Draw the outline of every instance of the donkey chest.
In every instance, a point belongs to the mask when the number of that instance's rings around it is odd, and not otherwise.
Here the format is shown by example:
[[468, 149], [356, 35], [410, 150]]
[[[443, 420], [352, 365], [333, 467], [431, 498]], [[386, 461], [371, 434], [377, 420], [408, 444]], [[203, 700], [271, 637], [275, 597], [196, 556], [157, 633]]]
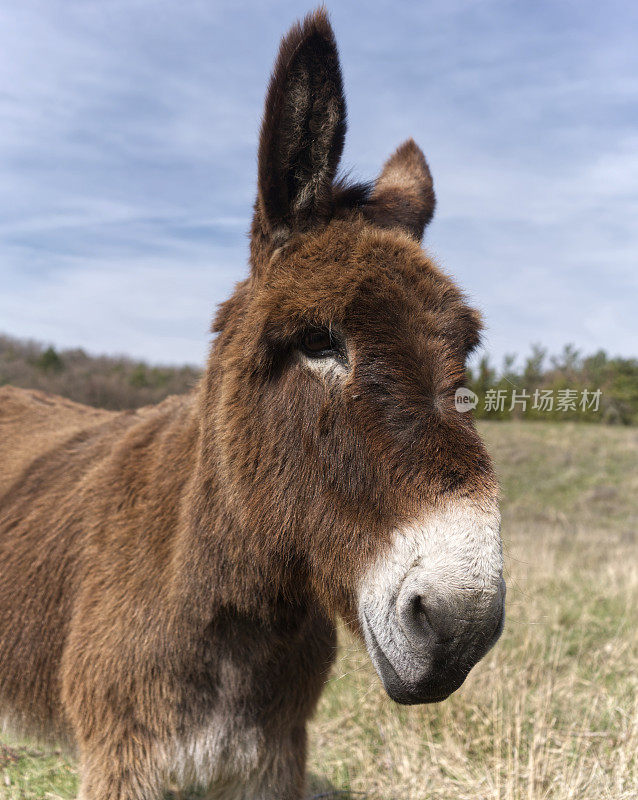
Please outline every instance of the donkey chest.
[[194, 686], [184, 695], [182, 723], [169, 751], [169, 767], [171, 778], [181, 786], [194, 785], [213, 788], [212, 797], [235, 798], [233, 787], [239, 779], [245, 787], [246, 776], [262, 774], [280, 751], [288, 750], [314, 709], [334, 657], [335, 633], [332, 621], [314, 612], [291, 630], [290, 638], [273, 635], [272, 628], [267, 634], [257, 626], [244, 627], [236, 618], [230, 630], [217, 631], [224, 634], [209, 644], [217, 649], [216, 657], [208, 656], [215, 664], [214, 674], [215, 692], [200, 696]]
[[196, 786], [210, 788], [213, 792], [212, 797], [234, 797], [233, 788], [242, 776], [254, 774], [266, 760], [268, 755], [267, 738], [259, 726], [237, 717], [224, 717], [216, 714], [204, 725], [175, 739], [169, 758], [169, 779], [180, 786]]

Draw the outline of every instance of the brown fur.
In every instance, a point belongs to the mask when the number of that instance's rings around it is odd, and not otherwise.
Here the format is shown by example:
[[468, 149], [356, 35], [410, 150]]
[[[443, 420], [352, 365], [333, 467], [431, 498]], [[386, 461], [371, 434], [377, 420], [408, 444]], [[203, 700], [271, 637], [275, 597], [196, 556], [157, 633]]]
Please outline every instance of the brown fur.
[[[345, 105], [334, 37], [323, 10], [291, 29], [282, 46], [269, 89], [260, 143], [259, 182], [251, 248], [252, 273], [219, 309], [209, 362], [198, 392], [130, 413], [101, 412], [36, 392], [0, 388], [0, 711], [19, 727], [76, 741], [82, 762], [82, 800], [136, 800], [158, 798], [169, 781], [201, 781], [205, 771], [183, 744], [211, 729], [215, 762], [208, 775], [220, 796], [299, 799], [303, 785], [306, 721], [313, 710], [334, 656], [336, 613], [357, 632], [356, 583], [362, 571], [387, 543], [390, 530], [424, 506], [452, 497], [494, 498], [496, 488], [490, 463], [469, 416], [454, 411], [453, 392], [464, 380], [464, 358], [478, 342], [479, 319], [451, 281], [425, 256], [418, 242], [435, 206], [426, 160], [411, 140], [389, 160], [373, 190], [334, 183], [345, 132]], [[349, 373], [341, 388], [302, 368], [297, 354], [300, 336], [315, 325], [347, 332]]]

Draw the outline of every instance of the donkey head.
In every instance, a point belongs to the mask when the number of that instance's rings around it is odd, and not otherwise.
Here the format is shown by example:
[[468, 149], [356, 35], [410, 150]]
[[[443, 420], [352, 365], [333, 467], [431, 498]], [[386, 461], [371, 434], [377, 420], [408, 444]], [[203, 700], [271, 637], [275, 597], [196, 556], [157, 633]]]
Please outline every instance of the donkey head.
[[346, 111], [336, 44], [326, 14], [320, 10], [292, 29], [282, 43], [268, 92], [259, 149], [258, 187], [251, 241], [251, 274], [221, 308], [216, 321], [216, 424], [223, 482], [243, 533], [246, 558], [262, 577], [262, 598], [272, 589], [291, 598], [303, 596], [342, 616], [363, 638], [389, 696], [402, 703], [439, 701], [454, 691], [498, 637], [503, 623], [504, 593], [496, 483], [490, 461], [470, 416], [455, 410], [454, 391], [463, 384], [466, 358], [479, 341], [480, 319], [454, 284], [424, 253], [419, 242], [435, 207], [431, 176], [423, 154], [411, 139], [396, 150], [372, 186], [351, 186], [335, 180], [346, 128]]

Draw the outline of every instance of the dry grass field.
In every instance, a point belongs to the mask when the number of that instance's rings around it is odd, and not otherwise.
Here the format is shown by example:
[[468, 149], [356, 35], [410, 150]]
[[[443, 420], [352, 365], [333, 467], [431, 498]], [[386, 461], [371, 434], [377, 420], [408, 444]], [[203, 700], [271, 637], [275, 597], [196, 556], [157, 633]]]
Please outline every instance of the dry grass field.
[[[638, 429], [556, 423], [495, 423], [481, 425], [497, 465], [503, 487], [503, 529], [508, 587], [508, 618], [502, 639], [451, 699], [440, 705], [409, 708], [396, 706], [386, 697], [362, 647], [344, 635], [338, 661], [311, 727], [310, 780], [309, 797], [387, 800], [636, 800], [638, 789]], [[6, 740], [0, 748], [0, 797], [7, 800], [73, 798], [78, 783], [73, 763], [37, 745]]]

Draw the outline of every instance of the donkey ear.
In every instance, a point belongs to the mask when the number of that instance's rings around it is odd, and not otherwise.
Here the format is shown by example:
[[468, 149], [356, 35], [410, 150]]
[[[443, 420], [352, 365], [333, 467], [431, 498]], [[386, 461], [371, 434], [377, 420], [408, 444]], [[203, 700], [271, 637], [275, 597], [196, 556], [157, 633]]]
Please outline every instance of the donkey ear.
[[305, 230], [329, 217], [331, 209], [331, 188], [342, 152], [346, 128], [346, 113], [341, 72], [335, 39], [325, 9], [320, 8], [292, 27], [282, 41], [268, 90], [260, 137], [258, 163], [258, 198], [257, 207], [263, 232], [278, 244], [282, 243], [291, 232]]
[[432, 218], [436, 203], [431, 174], [423, 153], [413, 140], [409, 139], [400, 146], [385, 164], [381, 174], [375, 183], [367, 205], [364, 210], [366, 216], [383, 227], [402, 227], [420, 242], [425, 228]]

